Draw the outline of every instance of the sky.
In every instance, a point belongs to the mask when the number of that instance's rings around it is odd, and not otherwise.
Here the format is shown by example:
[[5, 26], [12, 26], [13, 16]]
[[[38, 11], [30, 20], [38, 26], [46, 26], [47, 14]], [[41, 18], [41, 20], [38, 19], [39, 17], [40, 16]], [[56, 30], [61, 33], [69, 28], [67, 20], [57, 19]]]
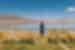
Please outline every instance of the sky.
[[[0, 0], [0, 14], [2, 15], [7, 14], [5, 15], [9, 14], [8, 15], [14, 14], [21, 17], [30, 17], [34, 19], [50, 19], [48, 18], [61, 19], [67, 17], [73, 18], [74, 16], [75, 18], [75, 0]], [[55, 25], [53, 26], [58, 26], [56, 25]], [[74, 27], [74, 26], [73, 25], [73, 27]]]
[[[26, 17], [39, 18], [60, 18], [68, 16], [75, 16], [75, 13], [71, 13], [75, 11], [75, 2], [74, 4], [75, 0], [0, 0], [0, 12], [2, 13], [6, 13], [10, 14], [11, 13], [12, 14], [13, 13], [22, 17], [22, 16]], [[71, 9], [72, 9], [72, 10], [71, 11]], [[73, 9], [74, 9], [74, 10], [73, 11]]]

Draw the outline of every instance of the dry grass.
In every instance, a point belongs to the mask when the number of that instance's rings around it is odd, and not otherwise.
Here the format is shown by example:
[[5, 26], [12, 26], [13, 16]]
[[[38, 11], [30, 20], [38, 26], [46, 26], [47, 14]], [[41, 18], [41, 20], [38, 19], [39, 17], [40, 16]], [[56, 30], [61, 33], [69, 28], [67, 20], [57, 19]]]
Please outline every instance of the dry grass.
[[[70, 47], [70, 49], [67, 50], [75, 50], [75, 47], [74, 47], [75, 46], [74, 43], [72, 44], [72, 42], [69, 43], [67, 44], [62, 43], [61, 41], [60, 42], [58, 42], [58, 44], [48, 44], [48, 38], [54, 39], [55, 40], [56, 39], [57, 40], [57, 39], [65, 39], [65, 40], [69, 40], [69, 36], [70, 36], [70, 38], [75, 39], [74, 37], [75, 37], [75, 34], [71, 34], [71, 32], [68, 33], [68, 32], [65, 32], [64, 33], [59, 31], [59, 32], [57, 31], [57, 32], [48, 31], [48, 36], [41, 37], [40, 35], [39, 32], [31, 32], [31, 31], [16, 31], [15, 33], [17, 34], [12, 34], [8, 32], [0, 32], [0, 40], [4, 41], [3, 40], [11, 40], [12, 39], [12, 40], [18, 40], [19, 39], [20, 40], [20, 39], [32, 39], [36, 44], [33, 45], [25, 44], [23, 45], [21, 44], [22, 45], [14, 44], [14, 45], [7, 45], [5, 46], [6, 45], [0, 44], [0, 48], [11, 48], [10, 46], [14, 46], [14, 47], [12, 47], [13, 50], [18, 50], [19, 49], [22, 50], [23, 48], [25, 48], [24, 50], [28, 49], [27, 50], [65, 50], [66, 48], [69, 48], [69, 46], [72, 46], [72, 48]], [[57, 36], [59, 37], [57, 38]], [[65, 48], [65, 49], [62, 48]], [[65, 46], [67, 46], [65, 47]], [[38, 41], [38, 42], [37, 42]], [[61, 42], [61, 43], [60, 43]], [[72, 45], [71, 44], [72, 44]], [[21, 48], [22, 48], [22, 49]]]

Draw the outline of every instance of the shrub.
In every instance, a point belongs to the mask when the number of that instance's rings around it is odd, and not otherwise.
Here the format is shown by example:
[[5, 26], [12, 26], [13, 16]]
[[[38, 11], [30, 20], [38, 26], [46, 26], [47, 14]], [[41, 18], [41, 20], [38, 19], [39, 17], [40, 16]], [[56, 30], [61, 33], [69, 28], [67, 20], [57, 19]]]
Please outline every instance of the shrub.
[[18, 41], [20, 45], [21, 44], [34, 44], [34, 41], [31, 39], [22, 39]]
[[64, 39], [62, 39], [60, 40], [64, 43], [66, 43], [68, 42]]
[[4, 40], [3, 39], [2, 44], [8, 44], [8, 40]]
[[1, 43], [6, 44], [13, 44], [17, 41], [13, 40], [5, 40]]
[[48, 39], [48, 43], [55, 44], [57, 44], [57, 40], [56, 39], [52, 40], [54, 39]]

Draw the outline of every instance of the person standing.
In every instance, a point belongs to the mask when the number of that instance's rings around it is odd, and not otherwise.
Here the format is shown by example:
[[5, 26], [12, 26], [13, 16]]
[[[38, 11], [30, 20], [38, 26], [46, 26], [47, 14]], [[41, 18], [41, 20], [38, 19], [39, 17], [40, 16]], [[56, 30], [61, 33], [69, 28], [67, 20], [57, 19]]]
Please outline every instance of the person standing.
[[40, 23], [40, 33], [42, 37], [44, 34], [44, 22], [42, 20]]

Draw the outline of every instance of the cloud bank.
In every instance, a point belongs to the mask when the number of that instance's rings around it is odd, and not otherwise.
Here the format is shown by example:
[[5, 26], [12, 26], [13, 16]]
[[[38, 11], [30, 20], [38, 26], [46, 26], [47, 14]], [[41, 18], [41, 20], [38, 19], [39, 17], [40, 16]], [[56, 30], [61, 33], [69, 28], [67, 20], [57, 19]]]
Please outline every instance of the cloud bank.
[[67, 7], [66, 10], [66, 12], [73, 13], [75, 13], [75, 7]]

